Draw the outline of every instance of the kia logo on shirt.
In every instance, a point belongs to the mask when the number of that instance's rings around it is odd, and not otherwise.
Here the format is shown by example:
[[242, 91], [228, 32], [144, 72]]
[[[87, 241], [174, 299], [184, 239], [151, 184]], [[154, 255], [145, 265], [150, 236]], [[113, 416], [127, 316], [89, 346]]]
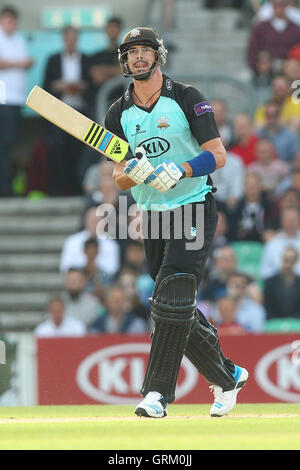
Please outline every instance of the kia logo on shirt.
[[290, 402], [300, 402], [300, 358], [296, 343], [300, 343], [296, 341], [291, 343], [280, 346], [266, 353], [258, 362], [255, 369], [255, 377], [258, 384], [261, 388], [271, 396], [283, 401]]
[[149, 158], [153, 158], [158, 157], [167, 152], [170, 148], [170, 144], [167, 140], [160, 137], [155, 137], [148, 139], [140, 143], [138, 146], [143, 146], [147, 154], [148, 159]]
[[[144, 378], [151, 345], [148, 343], [139, 342], [141, 343], [125, 343], [112, 346], [99, 350], [91, 354], [80, 363], [77, 369], [76, 380], [79, 387], [85, 394], [94, 400], [102, 403], [113, 404], [137, 404], [141, 398], [140, 389]], [[177, 385], [176, 394], [177, 399], [181, 398], [190, 392], [194, 387], [197, 381], [198, 376], [198, 372], [186, 358], [183, 358], [181, 366], [183, 379], [179, 380]]]

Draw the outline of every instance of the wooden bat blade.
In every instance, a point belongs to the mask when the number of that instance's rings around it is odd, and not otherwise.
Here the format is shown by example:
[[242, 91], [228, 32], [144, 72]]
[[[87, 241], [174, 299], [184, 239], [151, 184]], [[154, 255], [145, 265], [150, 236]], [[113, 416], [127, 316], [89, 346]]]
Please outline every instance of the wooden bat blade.
[[129, 144], [106, 129], [55, 97], [38, 86], [35, 86], [28, 95], [26, 102], [27, 106], [55, 125], [91, 147], [95, 150], [116, 162], [119, 162], [126, 158], [129, 148]]

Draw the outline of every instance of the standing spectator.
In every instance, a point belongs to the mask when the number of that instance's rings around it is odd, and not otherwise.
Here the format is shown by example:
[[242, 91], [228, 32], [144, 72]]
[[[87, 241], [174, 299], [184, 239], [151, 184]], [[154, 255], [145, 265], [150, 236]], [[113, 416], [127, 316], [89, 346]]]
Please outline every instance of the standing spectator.
[[253, 283], [245, 274], [237, 272], [229, 277], [227, 284], [228, 297], [234, 301], [236, 309], [236, 322], [243, 327], [246, 331], [254, 333], [259, 333], [263, 331], [266, 317], [266, 313], [264, 307], [249, 296], [248, 287]]
[[87, 283], [87, 277], [83, 270], [75, 268], [70, 268], [64, 277], [64, 290], [62, 294], [62, 297], [65, 303], [65, 313], [70, 316], [79, 320], [84, 323], [87, 328], [94, 322], [103, 311], [103, 307], [99, 300], [96, 296], [86, 291]]
[[[117, 17], [113, 17], [108, 22], [106, 26], [106, 33], [108, 41], [108, 46], [105, 50], [95, 53], [91, 58], [91, 67], [90, 72], [94, 87], [94, 89], [98, 92], [105, 82], [113, 78], [121, 75], [121, 70], [118, 59], [118, 48], [119, 38], [122, 31], [123, 21]], [[124, 91], [124, 87], [121, 85], [113, 89], [108, 98], [110, 104], [120, 97]]]
[[252, 120], [250, 115], [246, 113], [240, 113], [235, 117], [234, 124], [234, 133], [236, 142], [229, 150], [233, 153], [239, 155], [245, 166], [249, 165], [251, 163], [256, 160], [256, 156], [255, 151], [256, 145], [258, 138], [254, 132]]
[[12, 149], [18, 135], [21, 118], [21, 107], [24, 105], [26, 97], [26, 75], [27, 71], [33, 64], [33, 59], [28, 57], [25, 41], [17, 31], [18, 28], [19, 16], [18, 12], [12, 7], [3, 7], [0, 13], [0, 80], [4, 88], [5, 102], [0, 104], [0, 196], [10, 196], [12, 193]]
[[98, 268], [107, 276], [114, 276], [120, 268], [120, 249], [117, 241], [112, 239], [102, 231], [101, 224], [102, 217], [98, 215], [98, 207], [92, 207], [85, 214], [84, 226], [83, 230], [69, 236], [64, 243], [61, 255], [60, 265], [60, 269], [63, 273], [75, 265], [78, 267], [83, 268], [86, 266], [87, 260], [84, 250], [84, 244], [87, 239], [97, 237], [99, 244], [99, 252], [96, 259]]
[[271, 95], [272, 87], [272, 82], [274, 75], [272, 65], [272, 58], [270, 52], [265, 50], [260, 50], [257, 55], [254, 68], [249, 84], [253, 91], [252, 97], [254, 101], [253, 104], [254, 109], [261, 103], [263, 103], [269, 100]]
[[[89, 58], [78, 50], [78, 30], [72, 26], [68, 26], [63, 29], [63, 34], [64, 48], [62, 52], [50, 56], [46, 65], [44, 81], [44, 89], [75, 109], [86, 115], [91, 115], [90, 106], [88, 99], [90, 88], [89, 65]], [[46, 141], [49, 154], [49, 187], [50, 195], [54, 196], [71, 195], [80, 195], [82, 190], [78, 174], [80, 157], [83, 148], [83, 144], [72, 136], [52, 124], [47, 123]]]
[[227, 148], [231, 145], [233, 138], [233, 124], [230, 119], [228, 113], [228, 109], [226, 101], [222, 99], [216, 99], [211, 101], [211, 105], [213, 109], [215, 119], [224, 147]]
[[265, 124], [258, 131], [259, 137], [269, 139], [273, 142], [277, 154], [281, 160], [288, 162], [292, 161], [299, 150], [300, 144], [299, 136], [291, 129], [280, 123], [280, 108], [278, 103], [274, 102], [268, 102], [265, 106]]
[[291, 247], [284, 250], [282, 259], [282, 263], [280, 271], [270, 278], [265, 279], [264, 295], [266, 312], [267, 312], [267, 319], [276, 318], [300, 318], [300, 276], [295, 275], [295, 267], [299, 258], [299, 253], [296, 249]]
[[[292, 90], [288, 79], [283, 75], [278, 75], [273, 79], [272, 86], [272, 94], [270, 100], [275, 102], [279, 105], [280, 111], [280, 115], [279, 120], [281, 124], [287, 126], [298, 134], [300, 130], [300, 107], [297, 103], [293, 101]], [[256, 109], [254, 115], [254, 125], [257, 130], [266, 125], [266, 113], [265, 104], [260, 104]]]
[[147, 323], [142, 318], [138, 317], [127, 307], [125, 291], [121, 286], [116, 284], [110, 287], [107, 293], [106, 302], [106, 313], [97, 319], [91, 326], [91, 332], [98, 333], [117, 333], [140, 334], [146, 333], [149, 329]]
[[84, 336], [86, 333], [86, 329], [85, 325], [82, 321], [67, 314], [65, 310], [65, 303], [61, 296], [55, 296], [48, 302], [48, 318], [37, 326], [35, 330], [35, 335], [38, 337], [63, 337], [72, 336], [70, 337]]
[[257, 56], [260, 50], [265, 50], [269, 51], [272, 57], [274, 71], [275, 70], [279, 71], [283, 61], [287, 58], [290, 48], [300, 42], [300, 26], [290, 21], [286, 15], [286, 9], [288, 5], [288, 0], [272, 0], [274, 12], [272, 18], [267, 21], [260, 22], [254, 26], [251, 34], [247, 52], [248, 56], [248, 63], [251, 68], [254, 69]]
[[273, 196], [281, 179], [287, 176], [289, 173], [290, 168], [288, 164], [278, 158], [273, 144], [270, 140], [265, 138], [261, 138], [257, 143], [256, 149], [257, 161], [249, 165], [248, 168], [249, 172], [256, 173], [259, 175], [262, 183], [262, 189], [266, 192]]
[[228, 236], [231, 241], [251, 241], [262, 242], [264, 239], [264, 232], [269, 229], [276, 229], [278, 224], [277, 217], [277, 206], [269, 200], [262, 188], [262, 182], [260, 176], [255, 173], [247, 173], [245, 180], [245, 194], [236, 207], [229, 215], [229, 231]]
[[[280, 231], [266, 243], [263, 252], [261, 264], [261, 277], [265, 279], [274, 275], [280, 270], [282, 257], [284, 250], [288, 247], [294, 247], [297, 251], [300, 254], [300, 215], [298, 209], [290, 207], [282, 209], [280, 216]], [[300, 276], [300, 256], [295, 267], [295, 273]]]

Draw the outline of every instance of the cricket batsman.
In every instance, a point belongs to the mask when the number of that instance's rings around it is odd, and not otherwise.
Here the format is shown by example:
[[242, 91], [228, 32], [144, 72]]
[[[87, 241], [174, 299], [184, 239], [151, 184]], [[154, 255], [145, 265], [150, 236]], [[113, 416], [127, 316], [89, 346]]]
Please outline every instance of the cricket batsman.
[[[144, 398], [136, 407], [135, 412], [138, 416], [161, 418], [167, 416], [167, 405], [174, 401], [178, 374], [183, 355], [187, 357], [208, 382], [214, 395], [214, 401], [209, 414], [214, 417], [224, 416], [235, 406], [238, 393], [247, 381], [248, 373], [246, 369], [235, 364], [222, 353], [216, 330], [196, 306], [196, 296], [214, 236], [217, 222], [217, 212], [213, 194], [214, 188], [209, 175], [225, 165], [226, 155], [215, 121], [211, 105], [198, 90], [191, 86], [174, 81], [161, 72], [161, 67], [166, 63], [167, 51], [157, 33], [150, 28], [137, 27], [126, 34], [119, 48], [119, 61], [125, 76], [134, 79], [124, 95], [111, 106], [106, 115], [104, 127], [129, 143], [134, 158], [114, 164], [114, 179], [121, 191], [130, 188], [138, 207], [147, 218], [148, 236], [143, 238], [149, 271], [155, 283], [151, 300], [151, 317], [154, 325], [151, 335], [152, 343], [141, 393]], [[170, 236], [164, 236], [165, 215], [178, 211], [183, 216], [180, 223], [175, 215], [169, 219]], [[203, 233], [203, 244], [190, 247], [189, 243], [199, 232]], [[176, 235], [183, 225], [185, 229], [180, 238]], [[196, 219], [200, 208], [203, 215], [200, 222]], [[157, 216], [155, 220], [159, 227], [153, 227], [153, 215]]]

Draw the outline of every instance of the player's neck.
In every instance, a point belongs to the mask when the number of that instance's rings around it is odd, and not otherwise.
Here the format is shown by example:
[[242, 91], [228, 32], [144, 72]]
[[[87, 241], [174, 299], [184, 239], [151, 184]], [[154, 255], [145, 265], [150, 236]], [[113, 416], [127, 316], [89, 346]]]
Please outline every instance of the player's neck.
[[163, 82], [163, 77], [159, 68], [153, 72], [151, 76], [148, 80], [143, 80], [139, 81], [134, 79], [133, 98], [135, 103], [139, 106], [143, 106], [143, 104], [147, 103], [146, 107], [150, 107], [160, 96], [160, 92]]

